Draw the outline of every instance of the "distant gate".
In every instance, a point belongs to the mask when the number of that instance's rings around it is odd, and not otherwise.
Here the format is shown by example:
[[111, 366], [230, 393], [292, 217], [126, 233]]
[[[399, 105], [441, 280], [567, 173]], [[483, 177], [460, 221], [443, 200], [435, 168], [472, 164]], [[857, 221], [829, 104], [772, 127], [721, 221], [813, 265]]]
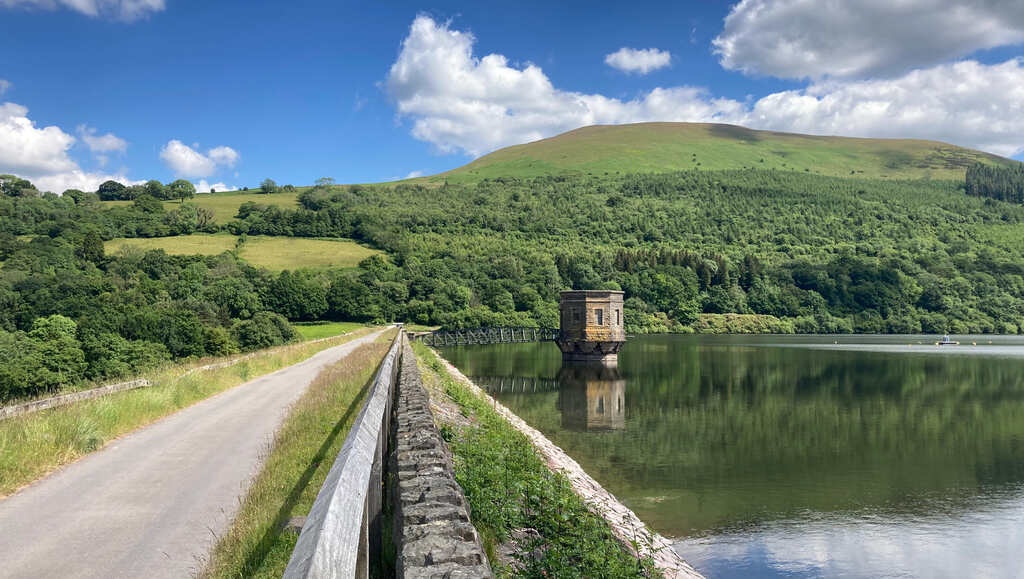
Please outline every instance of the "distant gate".
[[509, 343], [543, 342], [559, 340], [561, 330], [550, 328], [497, 327], [495, 328], [479, 328], [462, 330], [438, 331], [414, 335], [413, 338], [421, 341], [427, 345], [436, 347], [443, 346], [473, 345]]

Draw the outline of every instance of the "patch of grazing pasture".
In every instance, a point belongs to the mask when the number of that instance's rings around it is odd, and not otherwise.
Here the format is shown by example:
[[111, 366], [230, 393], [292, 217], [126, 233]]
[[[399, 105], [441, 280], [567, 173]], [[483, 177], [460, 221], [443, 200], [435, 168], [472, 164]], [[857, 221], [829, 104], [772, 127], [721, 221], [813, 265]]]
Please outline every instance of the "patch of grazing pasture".
[[[285, 192], [273, 194], [267, 194], [247, 192], [198, 193], [188, 202], [213, 211], [217, 224], [223, 224], [234, 218], [243, 203], [252, 202], [262, 205], [272, 205], [290, 209], [298, 208], [298, 195], [303, 189], [299, 189], [295, 192]], [[179, 207], [180, 203], [175, 200], [164, 201], [164, 210], [171, 211]], [[103, 204], [107, 206], [124, 206], [131, 205], [134, 201], [104, 201]]]
[[[290, 270], [305, 268], [318, 269], [332, 267], [353, 267], [366, 258], [381, 252], [363, 246], [349, 240], [274, 237], [268, 236], [248, 236], [239, 249], [239, 257], [253, 264], [273, 271]], [[190, 235], [155, 238], [118, 238], [105, 243], [105, 252], [112, 255], [125, 247], [136, 247], [145, 251], [160, 249], [171, 255], [216, 255], [235, 249], [240, 237], [224, 234], [194, 234]]]

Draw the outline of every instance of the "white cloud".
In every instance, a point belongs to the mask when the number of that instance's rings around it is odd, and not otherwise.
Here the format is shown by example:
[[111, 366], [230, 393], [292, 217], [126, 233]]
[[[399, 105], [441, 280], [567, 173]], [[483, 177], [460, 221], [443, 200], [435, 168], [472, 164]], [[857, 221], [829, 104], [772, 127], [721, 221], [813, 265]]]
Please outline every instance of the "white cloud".
[[208, 155], [216, 164], [228, 167], [234, 167], [240, 156], [234, 149], [226, 146], [221, 146], [209, 150]]
[[474, 155], [506, 145], [531, 141], [585, 125], [630, 122], [645, 120], [693, 120], [716, 121], [742, 112], [743, 105], [735, 101], [709, 98], [702, 89], [687, 87], [657, 89], [638, 99], [623, 101], [598, 95], [557, 90], [538, 66], [531, 64], [522, 69], [511, 67], [504, 56], [494, 53], [479, 59], [472, 54], [473, 34], [452, 29], [426, 16], [419, 16], [414, 21], [397, 60], [391, 67], [385, 86], [397, 105], [399, 114], [414, 118], [413, 135], [418, 139], [432, 143], [443, 152], [463, 151]]
[[225, 146], [216, 147], [207, 151], [205, 155], [176, 139], [168, 142], [162, 149], [160, 153], [160, 158], [176, 175], [188, 178], [203, 177], [208, 177], [212, 175], [221, 167], [233, 167], [237, 162], [240, 156], [235, 150]]
[[75, 142], [75, 138], [55, 126], [39, 128], [28, 117], [28, 108], [14, 103], [9, 102], [0, 104], [0, 172], [35, 175], [74, 170], [78, 165], [68, 156], [67, 151]]
[[760, 99], [741, 121], [751, 127], [809, 133], [884, 138], [920, 138], [940, 140], [1008, 156], [1024, 152], [1024, 60], [1014, 59], [1001, 64], [985, 65], [971, 60], [914, 71], [899, 78], [813, 85], [804, 90], [775, 93]]
[[210, 193], [213, 189], [217, 192], [230, 191], [234, 191], [238, 188], [227, 186], [223, 182], [209, 183], [204, 179], [201, 179], [199, 182], [194, 184], [196, 189], [197, 193]]
[[103, 135], [97, 135], [97, 129], [85, 125], [80, 125], [77, 129], [78, 133], [91, 152], [96, 153], [125, 152], [128, 144], [125, 140], [111, 133]]
[[92, 17], [107, 17], [130, 21], [136, 20], [147, 16], [151, 13], [160, 12], [165, 9], [165, 0], [0, 0], [0, 7], [14, 8], [12, 7], [37, 8], [49, 10], [55, 10], [62, 7], [70, 9]]
[[860, 0], [856, 2], [805, 0], [744, 0], [735, 5], [725, 20], [724, 29], [713, 44], [723, 66], [749, 74], [793, 78], [844, 78], [902, 74], [911, 69], [931, 66], [969, 55], [975, 51], [1024, 42], [1024, 3], [1010, 0]]
[[406, 179], [411, 179], [421, 177], [424, 175], [424, 172], [419, 170], [415, 170], [410, 172], [403, 178]]
[[688, 87], [656, 88], [631, 100], [559, 90], [536, 64], [515, 69], [503, 55], [492, 54], [479, 58], [472, 54], [473, 34], [452, 29], [425, 16], [416, 17], [386, 80], [386, 88], [395, 101], [399, 115], [413, 120], [412, 136], [435, 145], [442, 152], [462, 152], [475, 155], [504, 146], [536, 140], [586, 125], [660, 121], [721, 122], [774, 130], [870, 137], [929, 138], [1006, 155], [1024, 152], [1024, 61], [1016, 59], [993, 66], [971, 61], [937, 66], [885, 80], [820, 82], [801, 90], [779, 92], [750, 103], [714, 97], [702, 88]]
[[59, 193], [70, 188], [93, 191], [104, 181], [111, 179], [127, 184], [141, 183], [129, 179], [124, 175], [124, 171], [114, 174], [86, 172], [68, 155], [68, 150], [76, 142], [76, 138], [55, 126], [38, 128], [28, 116], [28, 108], [17, 104], [8, 102], [0, 105], [0, 173], [11, 173], [30, 180], [39, 190]]
[[667, 51], [663, 51], [656, 48], [638, 49], [624, 47], [613, 53], [606, 55], [605, 63], [614, 68], [627, 73], [637, 73], [643, 75], [658, 69], [670, 66], [671, 62], [671, 54]]
[[113, 180], [126, 185], [142, 185], [145, 181], [129, 179], [123, 171], [116, 173], [87, 172], [77, 168], [70, 171], [36, 177], [26, 176], [40, 191], [48, 191], [60, 193], [68, 189], [78, 189], [84, 191], [96, 191], [100, 184], [108, 180]]
[[4, 96], [2, 95], [14, 85], [11, 82], [5, 79], [0, 78], [0, 96]]

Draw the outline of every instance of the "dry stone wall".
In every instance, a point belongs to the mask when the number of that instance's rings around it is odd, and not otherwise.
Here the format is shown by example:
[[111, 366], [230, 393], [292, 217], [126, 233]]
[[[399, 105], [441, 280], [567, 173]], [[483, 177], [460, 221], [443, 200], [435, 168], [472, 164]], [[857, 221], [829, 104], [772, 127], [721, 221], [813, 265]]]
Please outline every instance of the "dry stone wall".
[[390, 464], [393, 475], [394, 537], [397, 552], [396, 571], [399, 578], [445, 577], [458, 578], [489, 578], [493, 576], [478, 534], [470, 520], [470, 508], [461, 488], [455, 479], [451, 455], [435, 424], [430, 410], [428, 394], [423, 386], [413, 351], [405, 341], [400, 377], [396, 396], [393, 426], [394, 444]]

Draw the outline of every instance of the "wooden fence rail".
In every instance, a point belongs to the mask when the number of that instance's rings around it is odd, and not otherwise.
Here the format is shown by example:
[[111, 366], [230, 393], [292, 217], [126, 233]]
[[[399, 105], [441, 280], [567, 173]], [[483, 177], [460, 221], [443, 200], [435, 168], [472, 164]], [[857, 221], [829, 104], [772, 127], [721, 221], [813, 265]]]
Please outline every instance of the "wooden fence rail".
[[378, 560], [382, 502], [382, 474], [388, 451], [387, 444], [390, 427], [391, 406], [399, 368], [404, 333], [400, 330], [375, 378], [363, 409], [353, 425], [309, 513], [283, 577], [287, 579], [364, 578], [369, 576], [370, 562]]
[[557, 340], [560, 336], [560, 330], [551, 328], [501, 327], [480, 328], [460, 330], [440, 331], [421, 334], [414, 336], [425, 344], [434, 347], [487, 344], [540, 342]]

